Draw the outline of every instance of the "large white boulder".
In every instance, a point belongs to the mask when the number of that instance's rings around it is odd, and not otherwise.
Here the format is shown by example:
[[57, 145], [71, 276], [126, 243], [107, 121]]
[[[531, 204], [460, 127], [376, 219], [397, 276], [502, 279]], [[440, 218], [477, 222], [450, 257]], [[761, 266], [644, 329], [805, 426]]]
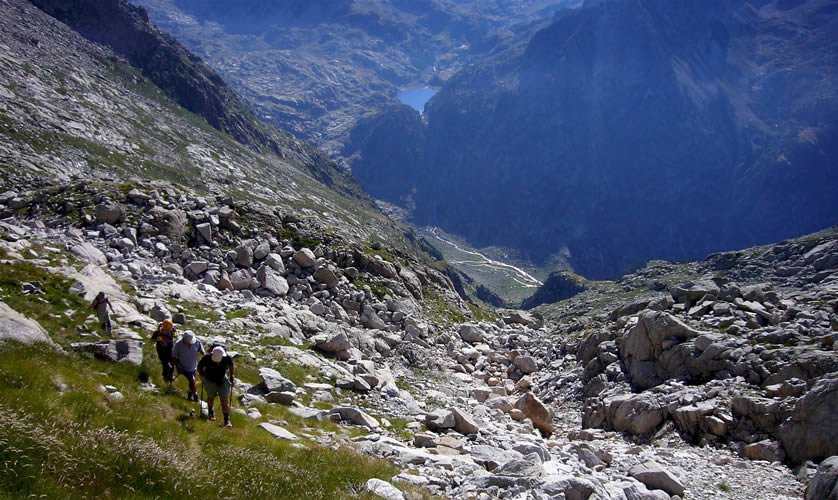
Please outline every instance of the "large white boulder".
[[13, 341], [29, 345], [37, 343], [44, 343], [55, 347], [55, 344], [39, 323], [22, 315], [3, 302], [0, 302], [0, 341]]

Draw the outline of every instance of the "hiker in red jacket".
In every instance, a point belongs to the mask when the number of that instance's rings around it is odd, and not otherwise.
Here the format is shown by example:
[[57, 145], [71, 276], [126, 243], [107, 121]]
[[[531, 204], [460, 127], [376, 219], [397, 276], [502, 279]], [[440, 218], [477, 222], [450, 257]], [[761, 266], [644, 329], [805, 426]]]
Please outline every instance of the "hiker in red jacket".
[[173, 347], [175, 342], [175, 337], [176, 333], [174, 324], [171, 319], [167, 318], [160, 324], [150, 340], [156, 340], [156, 348], [158, 356], [162, 366], [163, 381], [170, 382], [174, 381], [174, 369], [172, 362]]

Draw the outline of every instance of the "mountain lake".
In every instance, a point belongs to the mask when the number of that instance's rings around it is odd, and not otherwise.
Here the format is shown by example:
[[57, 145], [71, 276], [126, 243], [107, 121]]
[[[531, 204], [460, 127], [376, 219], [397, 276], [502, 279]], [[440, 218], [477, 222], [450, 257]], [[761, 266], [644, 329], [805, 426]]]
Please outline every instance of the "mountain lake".
[[404, 89], [398, 92], [396, 96], [401, 103], [408, 105], [412, 107], [421, 113], [424, 111], [425, 104], [436, 94], [437, 90], [430, 87], [423, 87], [417, 88]]

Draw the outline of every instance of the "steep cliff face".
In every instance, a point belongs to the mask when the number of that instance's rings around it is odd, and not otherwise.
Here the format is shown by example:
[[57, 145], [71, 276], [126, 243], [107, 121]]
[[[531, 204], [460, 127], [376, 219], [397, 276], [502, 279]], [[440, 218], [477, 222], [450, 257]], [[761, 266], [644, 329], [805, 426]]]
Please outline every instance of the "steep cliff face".
[[417, 221], [443, 226], [479, 245], [497, 244], [523, 249], [537, 262], [568, 246], [574, 267], [584, 275], [597, 277], [617, 274], [647, 258], [688, 259], [717, 250], [776, 240], [830, 225], [838, 215], [838, 205], [833, 192], [838, 180], [834, 162], [838, 155], [838, 89], [834, 3], [820, 0], [797, 2], [708, 2], [619, 0], [587, 3], [584, 8], [559, 13], [549, 27], [538, 32], [520, 57], [504, 58], [463, 71], [429, 103], [425, 170], [416, 188]]
[[125, 0], [94, 1], [88, 0], [57, 1], [49, 0], [33, 0], [33, 4], [90, 40], [107, 46], [134, 66], [179, 104], [188, 110], [201, 116], [213, 127], [230, 135], [240, 143], [256, 148], [266, 148], [303, 165], [322, 182], [344, 193], [363, 197], [362, 191], [349, 176], [319, 152], [279, 130], [260, 122], [216, 72], [187, 50], [171, 37], [161, 32], [150, 22], [145, 9], [128, 4]]
[[[409, 106], [393, 106], [380, 114], [360, 120], [353, 129], [349, 137], [348, 145], [342, 153], [351, 162], [353, 176], [364, 186], [373, 197], [390, 202], [405, 205], [410, 203], [413, 188], [422, 172], [425, 159], [425, 127], [419, 114]], [[398, 168], [380, 169], [380, 165], [398, 165]]]

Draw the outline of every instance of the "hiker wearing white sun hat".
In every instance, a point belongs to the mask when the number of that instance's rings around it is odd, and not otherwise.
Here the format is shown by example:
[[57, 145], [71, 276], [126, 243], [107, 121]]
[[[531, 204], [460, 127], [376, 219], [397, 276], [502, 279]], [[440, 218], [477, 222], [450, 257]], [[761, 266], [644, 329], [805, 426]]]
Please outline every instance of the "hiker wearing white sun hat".
[[176, 342], [174, 346], [171, 359], [175, 368], [178, 372], [183, 374], [189, 383], [189, 390], [188, 399], [191, 401], [198, 401], [198, 396], [195, 384], [195, 375], [197, 368], [199, 358], [199, 354], [206, 354], [200, 341], [196, 339], [193, 331], [185, 331], [181, 339]]
[[214, 420], [214, 400], [216, 395], [220, 396], [225, 427], [231, 427], [229, 398], [231, 394], [234, 377], [234, 364], [232, 359], [221, 346], [217, 346], [212, 349], [211, 353], [204, 355], [198, 364], [197, 369], [207, 393], [208, 419]]

